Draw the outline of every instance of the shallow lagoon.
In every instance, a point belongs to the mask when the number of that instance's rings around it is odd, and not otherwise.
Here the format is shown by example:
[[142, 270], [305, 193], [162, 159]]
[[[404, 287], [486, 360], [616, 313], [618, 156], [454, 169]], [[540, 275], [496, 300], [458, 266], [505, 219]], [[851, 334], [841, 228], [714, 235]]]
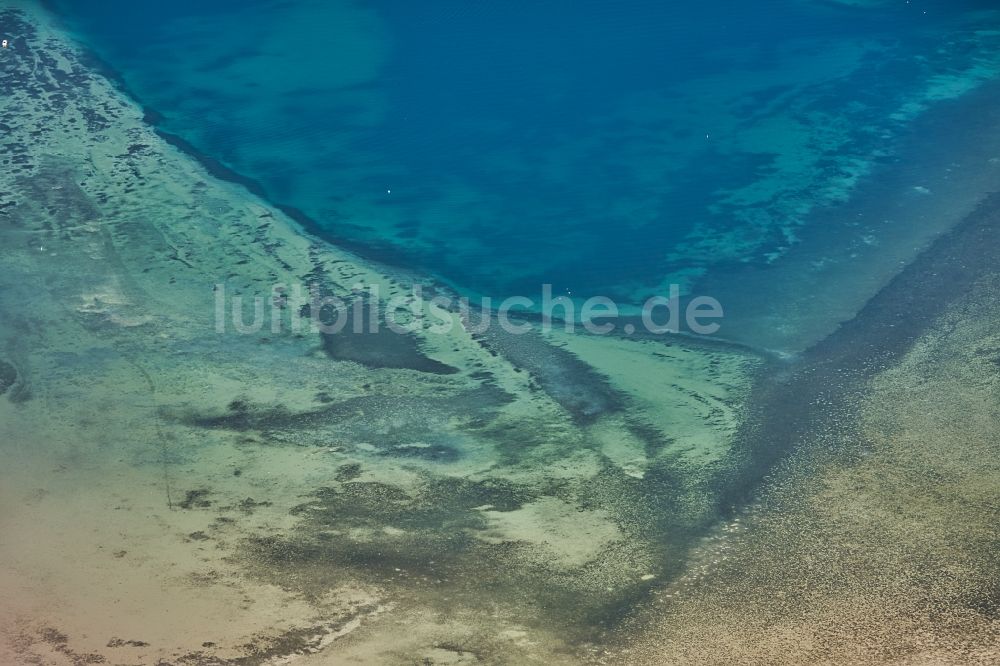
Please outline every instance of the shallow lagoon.
[[[789, 333], [769, 332], [758, 311], [741, 316], [743, 341], [546, 334], [476, 335], [457, 325], [445, 336], [418, 329], [405, 343], [376, 337], [339, 343], [295, 331], [249, 335], [215, 331], [213, 286], [221, 280], [229, 293], [268, 293], [274, 283], [317, 281], [333, 293], [348, 294], [355, 283], [378, 284], [385, 299], [405, 294], [422, 276], [409, 265], [385, 265], [310, 235], [265, 199], [211, 173], [155, 132], [143, 110], [110, 83], [44, 14], [25, 2], [28, 14], [1, 14], [15, 47], [3, 55], [0, 106], [10, 158], [0, 180], [2, 387], [0, 429], [5, 464], [1, 472], [0, 661], [73, 664], [101, 659], [145, 663], [642, 663], [877, 662], [903, 655], [927, 661], [989, 663], [996, 655], [995, 608], [987, 594], [995, 568], [995, 434], [996, 350], [991, 248], [996, 247], [995, 200], [982, 201], [995, 137], [986, 17], [934, 26], [945, 59], [898, 84], [913, 94], [888, 139], [896, 156], [829, 200], [873, 215], [884, 205], [902, 221], [880, 236], [828, 206], [826, 224], [851, 230], [842, 236], [819, 226], [800, 226], [802, 242], [771, 260], [701, 265], [720, 291], [757, 293], [754, 271], [790, 275], [814, 262], [810, 294], [844, 289], [820, 270], [873, 232], [883, 251], [840, 269], [879, 265], [876, 278], [851, 289], [834, 322], [860, 315], [817, 347], [805, 341], [806, 313], [792, 312]], [[819, 88], [807, 86], [786, 99], [797, 112], [813, 112]], [[759, 211], [758, 190], [742, 190], [739, 207]], [[920, 149], [919, 131], [943, 138], [939, 150]], [[954, 421], [957, 402], [973, 406], [970, 417]], [[809, 334], [823, 338], [832, 326], [828, 317]], [[803, 13], [843, 11], [803, 4]]]

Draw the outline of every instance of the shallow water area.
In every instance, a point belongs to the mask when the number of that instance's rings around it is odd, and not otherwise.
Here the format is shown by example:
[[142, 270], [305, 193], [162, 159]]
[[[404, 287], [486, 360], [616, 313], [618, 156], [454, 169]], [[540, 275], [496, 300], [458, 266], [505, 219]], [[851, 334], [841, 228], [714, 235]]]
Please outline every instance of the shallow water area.
[[[825, 208], [844, 205], [879, 167], [899, 158], [911, 124], [938, 103], [960, 96], [994, 77], [1000, 64], [996, 17], [985, 2], [872, 3], [864, 10], [850, 4], [777, 0], [752, 5], [724, 0], [682, 9], [644, 1], [621, 13], [596, 2], [572, 3], [551, 0], [526, 11], [501, 5], [405, 7], [397, 3], [263, 3], [251, 8], [232, 3], [172, 3], [155, 8], [112, 2], [84, 11], [72, 3], [53, 2], [65, 20], [155, 116], [157, 126], [261, 185], [271, 199], [300, 209], [327, 238], [371, 256], [433, 275], [468, 295], [537, 297], [544, 283], [575, 299], [602, 293], [632, 307], [676, 282], [689, 292], [704, 282], [742, 285], [732, 266], [780, 270], [801, 240], [827, 225]], [[849, 235], [827, 236], [820, 251], [833, 262], [847, 262], [859, 240]], [[907, 242], [875, 225], [858, 235], [884, 245]], [[785, 327], [798, 327], [795, 308], [787, 308]], [[793, 259], [787, 272], [803, 270]]]
[[[501, 6], [292, 3], [238, 3], [106, 4], [90, 13], [57, 1], [52, 14], [27, 1], [0, 3], [0, 28], [13, 42], [0, 56], [0, 112], [6, 163], [0, 173], [0, 584], [0, 663], [284, 664], [369, 663], [758, 663], [762, 661], [988, 663], [995, 657], [994, 553], [996, 356], [994, 291], [996, 145], [995, 16], [981, 5], [787, 2], [780, 22], [733, 2], [693, 9], [692, 23], [718, 40], [698, 54], [659, 5], [641, 3], [625, 17], [596, 4], [544, 3], [524, 18]], [[530, 332], [476, 331], [453, 309], [444, 333], [421, 321], [409, 334], [319, 334], [272, 286], [310, 284], [378, 313], [422, 283], [442, 293], [510, 295], [548, 281], [575, 298], [602, 290], [630, 304], [674, 281], [732, 304], [718, 337], [571, 333], [530, 318]], [[246, 332], [218, 322], [219, 297], [266, 295], [285, 325]], [[572, 46], [607, 38], [579, 62], [548, 39], [557, 26]], [[140, 50], [124, 25], [149, 25]], [[357, 284], [378, 286], [377, 296], [359, 296]], [[795, 20], [803, 29], [771, 45]], [[456, 48], [468, 57], [443, 67]]]
[[[143, 112], [80, 61], [80, 54], [39, 14], [6, 13], [2, 18], [18, 31], [17, 51], [4, 62], [4, 121], [22, 159], [3, 175], [3, 359], [12, 383], [3, 400], [5, 542], [3, 648], [15, 663], [120, 657], [142, 662], [263, 663], [330, 650], [388, 662], [451, 651], [551, 660], [572, 659], [596, 626], [607, 628], [656, 577], [680, 566], [689, 536], [716, 515], [714, 492], [699, 481], [709, 472], [702, 459], [684, 457], [692, 433], [644, 416], [659, 400], [655, 390], [619, 386], [614, 371], [595, 369], [538, 335], [480, 340], [458, 325], [446, 336], [417, 330], [408, 363], [366, 364], [330, 349], [318, 335], [217, 333], [214, 285], [222, 274], [226, 290], [250, 292], [313, 275], [338, 294], [357, 281], [380, 285], [385, 299], [407, 292], [406, 280], [303, 233], [291, 220], [234, 184], [218, 181], [143, 123]], [[744, 388], [762, 361], [750, 352], [733, 352], [724, 383]], [[709, 391], [694, 362], [670, 367], [678, 393]], [[730, 433], [691, 424], [692, 431], [723, 453]], [[430, 372], [421, 357], [454, 370]], [[623, 447], [614, 432], [630, 432]]]

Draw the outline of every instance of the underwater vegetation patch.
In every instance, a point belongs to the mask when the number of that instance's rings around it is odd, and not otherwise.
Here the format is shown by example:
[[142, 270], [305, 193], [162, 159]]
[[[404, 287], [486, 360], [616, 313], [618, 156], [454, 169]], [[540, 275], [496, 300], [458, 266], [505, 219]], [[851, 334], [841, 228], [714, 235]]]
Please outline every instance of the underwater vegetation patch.
[[[449, 461], [459, 458], [461, 444], [472, 436], [467, 431], [490, 421], [498, 409], [513, 400], [509, 394], [491, 383], [473, 389], [460, 391], [448, 397], [373, 394], [329, 402], [314, 410], [294, 411], [281, 404], [258, 404], [243, 398], [234, 398], [223, 411], [204, 411], [192, 409], [164, 413], [165, 417], [193, 427], [228, 430], [235, 432], [258, 431], [271, 443], [293, 443], [303, 445], [327, 446], [331, 440], [369, 443], [378, 448], [381, 454]], [[463, 415], [456, 420], [454, 404], [463, 404]]]
[[0, 359], [0, 394], [4, 394], [17, 382], [18, 376], [16, 368], [11, 364]]
[[371, 331], [369, 326], [358, 326], [360, 332], [356, 332], [355, 319], [359, 314], [363, 322], [373, 321], [375, 305], [365, 303], [363, 307], [357, 308], [362, 312], [356, 314], [353, 307], [349, 308], [344, 315], [346, 323], [340, 332], [321, 333], [323, 351], [332, 359], [344, 361], [353, 361], [372, 368], [388, 368], [407, 369], [439, 375], [448, 375], [457, 373], [458, 369], [430, 358], [420, 351], [417, 338], [409, 333], [396, 332], [383, 325]]
[[582, 424], [591, 423], [604, 414], [622, 410], [624, 403], [623, 397], [612, 388], [607, 380], [569, 351], [551, 345], [536, 331], [515, 335], [502, 330], [500, 325], [490, 327], [477, 338], [490, 351], [503, 357], [516, 368], [521, 368], [529, 372], [543, 390], [572, 415], [575, 421]]

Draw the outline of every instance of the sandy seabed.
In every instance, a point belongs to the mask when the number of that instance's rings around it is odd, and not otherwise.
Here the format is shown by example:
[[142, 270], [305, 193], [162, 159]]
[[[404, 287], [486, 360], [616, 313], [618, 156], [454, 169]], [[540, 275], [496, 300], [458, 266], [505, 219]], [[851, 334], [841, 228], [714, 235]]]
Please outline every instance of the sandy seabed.
[[0, 54], [0, 117], [5, 145], [0, 183], [0, 422], [0, 662], [29, 664], [534, 663], [989, 663], [996, 658], [997, 357], [995, 285], [987, 275], [930, 323], [907, 352], [848, 376], [834, 398], [851, 406], [814, 407], [824, 395], [800, 392], [822, 418], [773, 431], [775, 409], [804, 371], [760, 353], [720, 343], [550, 335], [471, 335], [459, 324], [444, 336], [420, 330], [404, 342], [373, 339], [370, 357], [307, 333], [217, 334], [213, 285], [233, 293], [269, 295], [272, 284], [313, 284], [345, 296], [354, 284], [378, 284], [383, 298], [407, 293], [414, 276], [364, 260], [307, 235], [282, 213], [235, 184], [219, 180], [143, 122], [143, 113], [49, 22], [26, 4], [0, 13], [13, 47]]

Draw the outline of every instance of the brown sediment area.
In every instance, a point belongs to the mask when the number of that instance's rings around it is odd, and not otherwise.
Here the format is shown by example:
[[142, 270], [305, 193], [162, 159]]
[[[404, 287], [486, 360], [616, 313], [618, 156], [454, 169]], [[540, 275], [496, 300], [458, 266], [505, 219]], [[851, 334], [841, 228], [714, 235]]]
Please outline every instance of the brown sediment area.
[[739, 445], [758, 472], [732, 485], [734, 510], [730, 520], [709, 537], [684, 573], [633, 616], [607, 663], [792, 664], [993, 664], [1000, 658], [1000, 530], [995, 526], [1000, 499], [1000, 363], [997, 249], [1000, 245], [1000, 195], [992, 195], [958, 226], [935, 242], [848, 322], [789, 367], [784, 377], [758, 388]]
[[750, 402], [752, 413], [737, 440], [747, 463], [759, 469], [759, 475], [741, 473], [744, 483], [726, 484], [733, 494], [734, 505], [749, 492], [776, 461], [810, 433], [832, 427], [849, 428], [855, 419], [850, 417], [854, 395], [874, 377], [900, 360], [955, 301], [996, 271], [996, 249], [1000, 240], [1000, 194], [991, 196], [955, 228], [941, 237], [868, 302], [858, 315], [840, 325], [835, 332], [759, 384]]

